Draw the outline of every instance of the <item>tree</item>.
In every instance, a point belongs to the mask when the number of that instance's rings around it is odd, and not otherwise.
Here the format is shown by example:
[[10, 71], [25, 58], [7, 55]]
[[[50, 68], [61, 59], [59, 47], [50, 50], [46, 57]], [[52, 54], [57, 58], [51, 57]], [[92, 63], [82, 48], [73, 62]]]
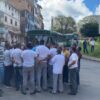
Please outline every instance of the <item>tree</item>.
[[74, 26], [76, 26], [76, 22], [75, 21], [72, 17], [58, 16], [54, 18], [53, 19], [52, 24], [53, 22], [52, 29], [54, 31], [55, 31], [63, 33], [72, 33], [76, 31], [76, 27]]
[[99, 34], [99, 27], [98, 23], [87, 23], [83, 25], [84, 26], [80, 29], [80, 33], [81, 32], [83, 36], [92, 37], [98, 36]]

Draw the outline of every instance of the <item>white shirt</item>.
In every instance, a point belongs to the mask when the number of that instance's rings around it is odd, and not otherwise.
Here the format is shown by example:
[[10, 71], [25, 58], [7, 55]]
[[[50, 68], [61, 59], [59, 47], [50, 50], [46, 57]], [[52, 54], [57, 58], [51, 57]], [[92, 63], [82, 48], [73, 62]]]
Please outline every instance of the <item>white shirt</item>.
[[13, 50], [12, 56], [15, 62], [14, 65], [14, 67], [22, 67], [22, 59], [21, 58], [22, 50], [18, 48], [17, 48]]
[[57, 49], [55, 48], [51, 48], [49, 52], [49, 53], [52, 57], [56, 55], [57, 53]]
[[93, 39], [91, 42], [92, 47], [93, 46], [95, 45], [95, 41]]
[[64, 65], [65, 65], [65, 59], [64, 55], [60, 54], [56, 55], [52, 58], [53, 69], [53, 73], [56, 74], [62, 74]]
[[38, 55], [38, 59], [41, 60], [45, 59], [49, 54], [49, 50], [45, 45], [41, 45], [37, 47], [36, 50], [36, 54]]
[[33, 67], [35, 62], [36, 53], [32, 50], [24, 50], [22, 53], [23, 65], [23, 67]]
[[7, 66], [11, 65], [12, 63], [10, 55], [10, 50], [5, 50], [4, 53], [4, 65]]
[[[57, 49], [55, 48], [51, 48], [49, 52], [49, 54], [51, 57], [55, 57], [53, 56], [57, 55]], [[50, 60], [49, 64], [52, 65], [52, 61]]]
[[68, 66], [74, 61], [76, 61], [76, 63], [70, 67], [68, 68], [71, 69], [79, 67], [78, 66], [78, 55], [76, 53], [72, 53], [69, 59]]
[[13, 48], [11, 49], [10, 50], [10, 56], [12, 59], [12, 53], [13, 55], [14, 48]]

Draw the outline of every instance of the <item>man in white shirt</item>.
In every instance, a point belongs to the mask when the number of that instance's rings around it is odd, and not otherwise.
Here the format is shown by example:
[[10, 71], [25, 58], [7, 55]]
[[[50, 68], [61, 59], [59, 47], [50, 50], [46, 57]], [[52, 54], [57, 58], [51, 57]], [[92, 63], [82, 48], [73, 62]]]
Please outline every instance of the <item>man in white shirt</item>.
[[74, 47], [72, 47], [72, 54], [70, 55], [68, 65], [69, 69], [69, 73], [70, 87], [70, 93], [68, 94], [72, 95], [76, 95], [77, 93], [78, 86], [77, 82], [77, 78], [78, 64], [78, 56], [76, 52], [76, 48]]
[[49, 59], [48, 70], [48, 87], [51, 88], [52, 88], [53, 84], [53, 66], [51, 60], [56, 54], [57, 56], [57, 48], [55, 48], [55, 44], [53, 44], [50, 46], [49, 57], [50, 61]]
[[53, 94], [57, 93], [57, 91], [61, 92], [62, 94], [63, 90], [63, 73], [62, 75], [63, 71], [63, 68], [65, 64], [65, 58], [63, 54], [61, 54], [61, 50], [59, 49], [58, 48], [57, 53], [59, 53], [52, 58], [53, 70], [53, 89], [52, 93], [55, 93]]
[[93, 38], [90, 43], [91, 45], [91, 52], [94, 52], [95, 40]]
[[20, 48], [20, 44], [16, 44], [16, 48], [13, 50], [12, 57], [14, 70], [15, 78], [15, 84], [16, 90], [17, 92], [20, 88], [21, 85], [22, 87], [22, 57], [21, 59], [22, 50]]
[[4, 57], [4, 84], [8, 87], [9, 87], [11, 86], [10, 81], [11, 83], [12, 73], [12, 63], [10, 55], [10, 46], [8, 45], [5, 46]]
[[35, 62], [36, 54], [32, 49], [32, 44], [30, 43], [27, 44], [27, 49], [22, 52], [23, 67], [23, 91], [22, 92], [25, 96], [26, 94], [26, 90], [28, 82], [29, 80], [30, 86], [30, 92], [31, 96], [33, 94], [35, 94], [35, 81], [34, 76], [35, 78], [34, 73], [34, 66]]
[[36, 49], [37, 59], [37, 91], [40, 92], [41, 92], [41, 79], [42, 77], [42, 82], [44, 83], [42, 83], [44, 91], [45, 90], [47, 90], [47, 61], [49, 53], [49, 49], [44, 45], [44, 41], [42, 40], [41, 39], [40, 44]]

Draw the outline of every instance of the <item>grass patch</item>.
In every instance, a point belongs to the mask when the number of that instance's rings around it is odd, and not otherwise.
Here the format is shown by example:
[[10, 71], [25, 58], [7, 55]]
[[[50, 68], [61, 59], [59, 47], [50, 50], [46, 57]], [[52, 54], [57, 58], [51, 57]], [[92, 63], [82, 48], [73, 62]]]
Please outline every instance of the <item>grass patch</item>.
[[96, 58], [100, 58], [100, 42], [96, 42], [95, 44], [95, 48], [94, 52], [91, 53], [91, 47], [92, 46], [88, 45], [88, 54], [84, 53], [86, 54], [84, 54], [83, 49], [83, 44], [81, 40], [82, 53], [83, 54], [89, 56], [96, 57]]

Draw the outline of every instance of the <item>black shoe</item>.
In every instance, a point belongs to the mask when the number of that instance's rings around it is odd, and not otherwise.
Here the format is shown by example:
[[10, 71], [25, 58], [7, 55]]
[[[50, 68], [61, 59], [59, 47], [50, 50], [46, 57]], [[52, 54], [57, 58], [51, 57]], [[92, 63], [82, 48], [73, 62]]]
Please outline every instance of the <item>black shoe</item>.
[[41, 93], [41, 90], [36, 90], [37, 93]]
[[76, 95], [76, 93], [70, 93], [72, 92], [68, 93], [68, 95]]
[[56, 94], [58, 93], [56, 91], [52, 91], [49, 93]]
[[58, 91], [58, 93], [63, 94], [63, 91]]
[[32, 95], [36, 94], [36, 91], [32, 92], [29, 94]]
[[16, 91], [19, 91], [19, 88], [16, 88]]
[[22, 91], [22, 94], [25, 95], [28, 93]]

